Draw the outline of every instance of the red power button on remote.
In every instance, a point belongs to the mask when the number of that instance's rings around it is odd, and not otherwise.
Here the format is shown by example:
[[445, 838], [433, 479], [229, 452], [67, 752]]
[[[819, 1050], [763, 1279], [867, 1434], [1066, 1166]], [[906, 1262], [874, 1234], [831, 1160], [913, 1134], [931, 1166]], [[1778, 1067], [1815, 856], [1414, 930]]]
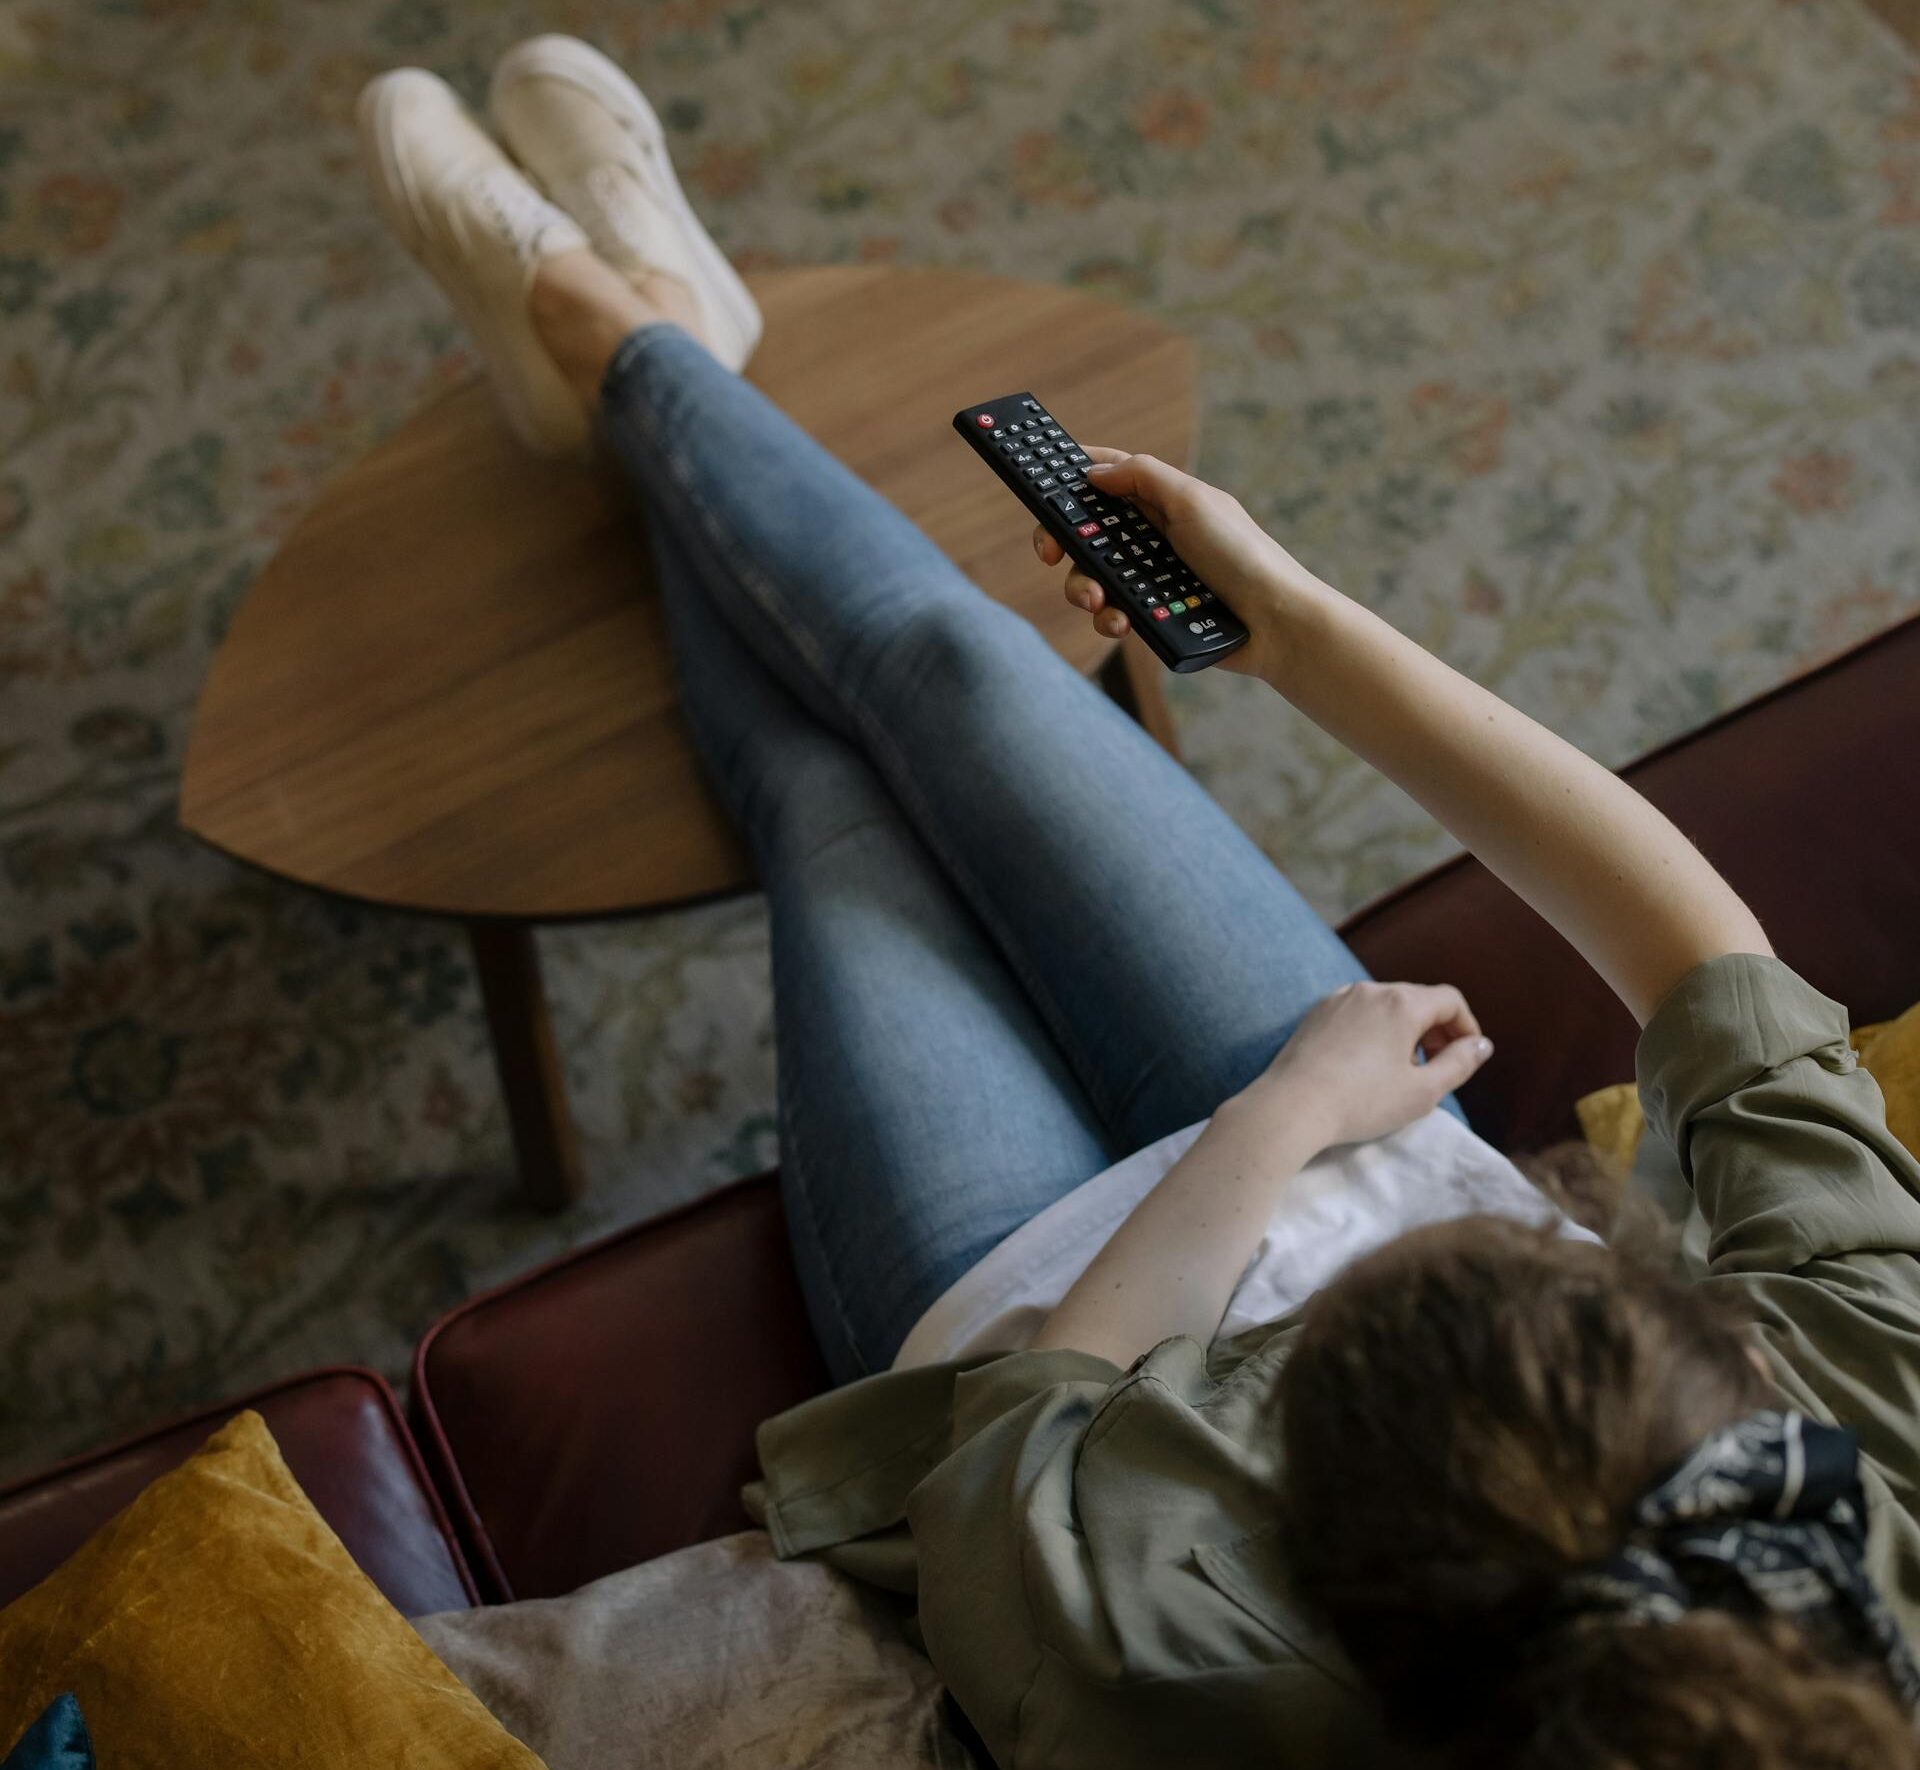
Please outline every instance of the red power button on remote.
[[982, 413], [976, 416], [976, 424], [982, 428], [990, 428], [994, 427], [996, 420], [990, 413]]

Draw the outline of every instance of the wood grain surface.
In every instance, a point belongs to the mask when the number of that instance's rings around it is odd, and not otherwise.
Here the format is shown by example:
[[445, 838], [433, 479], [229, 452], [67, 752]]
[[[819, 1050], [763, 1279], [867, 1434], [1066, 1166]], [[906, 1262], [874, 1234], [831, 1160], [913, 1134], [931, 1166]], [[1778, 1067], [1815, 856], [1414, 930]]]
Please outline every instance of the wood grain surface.
[[1920, 49], [1920, 0], [1867, 0], [1868, 7], [1883, 19], [1911, 48]]
[[[379, 903], [460, 915], [550, 919], [647, 909], [725, 892], [751, 882], [747, 858], [705, 785], [678, 710], [663, 626], [631, 497], [605, 470], [541, 462], [512, 443], [478, 383], [440, 399], [323, 490], [242, 602], [202, 691], [182, 775], [181, 823], [218, 848], [287, 878]], [[1144, 317], [1075, 291], [949, 271], [827, 266], [751, 278], [768, 323], [750, 378], [842, 460], [903, 508], [988, 592], [1027, 615], [1081, 671], [1098, 669], [1111, 652], [1031, 553], [1028, 520], [949, 428], [961, 405], [1032, 387], [1082, 440], [1119, 442], [1184, 463], [1193, 444], [1194, 376], [1189, 344]]]

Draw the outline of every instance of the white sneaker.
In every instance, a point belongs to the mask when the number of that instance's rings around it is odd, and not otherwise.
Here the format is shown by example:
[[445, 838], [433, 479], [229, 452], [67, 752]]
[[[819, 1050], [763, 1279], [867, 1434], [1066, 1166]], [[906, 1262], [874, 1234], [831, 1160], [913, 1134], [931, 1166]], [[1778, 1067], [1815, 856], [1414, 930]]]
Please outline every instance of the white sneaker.
[[381, 74], [366, 85], [356, 107], [364, 161], [377, 205], [400, 242], [440, 285], [475, 338], [511, 428], [523, 444], [541, 454], [585, 458], [591, 451], [591, 431], [586, 408], [539, 341], [530, 317], [527, 294], [539, 264], [549, 256], [589, 247], [579, 226], [535, 189], [469, 114], [452, 88], [425, 70], [406, 68]]
[[500, 60], [492, 77], [489, 106], [495, 126], [518, 160], [585, 230], [597, 254], [625, 273], [661, 271], [690, 285], [701, 305], [706, 334], [715, 355], [736, 371], [745, 364], [762, 332], [762, 315], [745, 285], [694, 213], [675, 175], [657, 115], [632, 80], [611, 60], [579, 39], [552, 33], [520, 42]]

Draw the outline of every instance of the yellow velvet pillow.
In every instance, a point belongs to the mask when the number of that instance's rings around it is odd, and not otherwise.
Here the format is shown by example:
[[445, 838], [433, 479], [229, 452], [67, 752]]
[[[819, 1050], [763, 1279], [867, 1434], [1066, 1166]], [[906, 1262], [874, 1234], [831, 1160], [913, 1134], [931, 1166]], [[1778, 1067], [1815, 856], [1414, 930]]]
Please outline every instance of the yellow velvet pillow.
[[[1871, 1073], [1884, 1094], [1888, 1127], [1906, 1148], [1920, 1155], [1920, 1004], [1896, 1019], [1853, 1030], [1850, 1038], [1862, 1066]], [[1592, 1092], [1575, 1103], [1584, 1141], [1627, 1167], [1632, 1164], [1645, 1123], [1635, 1083], [1621, 1083]]]
[[404, 1765], [414, 1770], [540, 1770], [540, 1760], [501, 1728], [362, 1573], [293, 1478], [260, 1415], [246, 1411], [227, 1424], [185, 1465], [157, 1480], [39, 1585], [0, 1613], [0, 1743], [14, 1739], [62, 1690], [77, 1693], [101, 1764], [116, 1770], [187, 1770], [188, 1766], [323, 1770]]

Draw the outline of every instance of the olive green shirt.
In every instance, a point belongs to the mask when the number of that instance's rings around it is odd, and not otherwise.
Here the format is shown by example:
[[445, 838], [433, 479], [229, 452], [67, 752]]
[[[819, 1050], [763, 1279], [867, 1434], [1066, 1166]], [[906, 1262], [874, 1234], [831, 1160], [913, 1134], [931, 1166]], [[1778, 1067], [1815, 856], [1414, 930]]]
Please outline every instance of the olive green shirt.
[[[782, 1556], [811, 1554], [915, 1600], [924, 1646], [1001, 1770], [1255, 1762], [1286, 1767], [1396, 1763], [1372, 1708], [1334, 1645], [1293, 1597], [1275, 1518], [1281, 1459], [1276, 1387], [1298, 1325], [1291, 1317], [1205, 1349], [1188, 1336], [1166, 1340], [1124, 1372], [1099, 1357], [1055, 1349], [880, 1374], [817, 1398], [764, 1424], [758, 1440], [763, 1477], [746, 1496]], [[1867, 1458], [1874, 1572], [1904, 1627], [1920, 1622], [1920, 1434], [1920, 1166], [1888, 1133], [1878, 1087], [1853, 1061], [1845, 1012], [1773, 959], [1734, 954], [1696, 968], [1665, 999], [1642, 1035], [1636, 1066], [1650, 1126], [1667, 1147], [1667, 1182], [1699, 1217], [1700, 1280], [1743, 1292], [1790, 1403], [1816, 1417], [1856, 1426]]]

